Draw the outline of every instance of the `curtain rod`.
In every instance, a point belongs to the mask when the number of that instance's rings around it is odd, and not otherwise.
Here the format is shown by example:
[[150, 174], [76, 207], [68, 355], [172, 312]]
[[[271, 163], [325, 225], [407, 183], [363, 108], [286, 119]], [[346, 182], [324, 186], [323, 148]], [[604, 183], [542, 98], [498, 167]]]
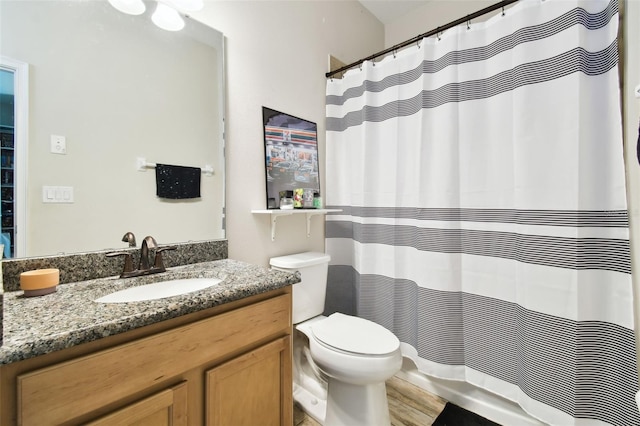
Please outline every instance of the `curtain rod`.
[[461, 24], [470, 22], [471, 20], [501, 8], [518, 1], [519, 0], [504, 0], [453, 21], [443, 26], [440, 26], [435, 29], [414, 37], [410, 39], [350, 64], [329, 72], [325, 74], [326, 78], [330, 78], [339, 73], [355, 67], [366, 61], [372, 60], [378, 57], [386, 55], [417, 42], [427, 37], [438, 34], [446, 30]]

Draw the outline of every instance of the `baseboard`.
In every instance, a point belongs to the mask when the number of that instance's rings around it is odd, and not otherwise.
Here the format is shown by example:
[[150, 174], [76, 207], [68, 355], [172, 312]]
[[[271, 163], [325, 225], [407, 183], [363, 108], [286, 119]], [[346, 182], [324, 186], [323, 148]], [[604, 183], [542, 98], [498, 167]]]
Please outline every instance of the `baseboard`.
[[516, 404], [499, 396], [465, 382], [433, 378], [419, 372], [411, 362], [404, 362], [402, 370], [395, 375], [425, 390], [441, 397], [450, 402], [502, 425], [535, 426], [542, 426], [546, 425], [528, 414]]

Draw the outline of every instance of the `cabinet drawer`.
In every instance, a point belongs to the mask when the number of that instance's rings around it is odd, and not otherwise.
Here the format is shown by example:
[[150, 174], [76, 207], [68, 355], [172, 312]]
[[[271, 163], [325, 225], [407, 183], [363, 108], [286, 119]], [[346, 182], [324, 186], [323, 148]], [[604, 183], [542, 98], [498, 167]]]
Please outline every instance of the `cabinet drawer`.
[[86, 414], [194, 368], [213, 361], [240, 349], [247, 348], [264, 339], [288, 333], [291, 327], [290, 310], [290, 294], [270, 299], [106, 350], [22, 375], [17, 377], [18, 409], [18, 420], [20, 425], [39, 425], [59, 424]]

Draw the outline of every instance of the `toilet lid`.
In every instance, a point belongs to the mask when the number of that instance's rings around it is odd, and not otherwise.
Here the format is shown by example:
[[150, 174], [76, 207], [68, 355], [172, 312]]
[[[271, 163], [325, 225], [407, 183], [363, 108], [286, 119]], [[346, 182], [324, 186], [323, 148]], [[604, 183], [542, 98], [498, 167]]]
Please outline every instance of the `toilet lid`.
[[395, 335], [385, 328], [380, 325], [368, 320], [339, 313], [334, 313], [324, 320], [311, 325], [311, 329], [314, 337], [319, 341], [327, 345], [347, 352], [370, 355], [383, 355], [391, 353], [399, 348], [399, 340]]

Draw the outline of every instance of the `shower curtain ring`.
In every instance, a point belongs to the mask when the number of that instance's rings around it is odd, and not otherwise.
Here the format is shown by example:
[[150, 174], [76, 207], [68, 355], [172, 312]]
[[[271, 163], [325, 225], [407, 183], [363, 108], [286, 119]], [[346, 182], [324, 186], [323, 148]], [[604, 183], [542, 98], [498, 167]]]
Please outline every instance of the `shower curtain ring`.
[[397, 49], [394, 49], [393, 52], [393, 58], [395, 59], [396, 57]]
[[470, 19], [468, 19], [467, 22], [467, 30], [470, 30]]
[[421, 40], [417, 40], [416, 42], [418, 50], [419, 49], [421, 48], [420, 43]]
[[505, 9], [503, 5], [502, 8], [502, 16], [505, 16]]

